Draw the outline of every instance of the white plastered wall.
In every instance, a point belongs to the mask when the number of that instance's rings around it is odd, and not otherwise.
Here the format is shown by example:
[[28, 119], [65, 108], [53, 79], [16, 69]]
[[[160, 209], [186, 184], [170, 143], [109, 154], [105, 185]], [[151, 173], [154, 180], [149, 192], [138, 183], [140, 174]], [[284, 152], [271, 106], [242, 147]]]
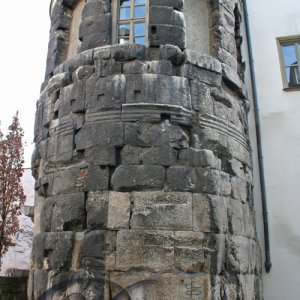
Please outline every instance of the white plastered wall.
[[[299, 0], [252, 0], [247, 2], [248, 6], [250, 27], [254, 60], [254, 66], [256, 78], [262, 137], [262, 144], [265, 168], [266, 189], [269, 215], [270, 237], [272, 268], [269, 274], [264, 273], [264, 290], [265, 300], [299, 299], [300, 289], [300, 277], [298, 273], [300, 266], [300, 199], [300, 91], [284, 91], [283, 89], [278, 52], [276, 41], [276, 37], [288, 36], [300, 34], [300, 9]], [[259, 186], [257, 168], [257, 161], [255, 159], [255, 186], [257, 221], [258, 231], [263, 251], [263, 230], [261, 212], [261, 206], [258, 202], [259, 198]], [[255, 142], [253, 116], [253, 112], [249, 115], [251, 138]], [[254, 158], [258, 156], [254, 148]]]

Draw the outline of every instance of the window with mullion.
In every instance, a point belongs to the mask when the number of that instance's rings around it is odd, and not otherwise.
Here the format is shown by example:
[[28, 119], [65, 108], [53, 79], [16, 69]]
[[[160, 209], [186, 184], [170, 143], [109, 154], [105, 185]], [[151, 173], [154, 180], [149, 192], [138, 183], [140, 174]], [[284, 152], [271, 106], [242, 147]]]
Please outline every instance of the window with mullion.
[[286, 38], [278, 38], [280, 50], [281, 63], [282, 67], [282, 74], [283, 78], [284, 88], [289, 89], [300, 88], [300, 37], [288, 37]]
[[145, 30], [146, 4], [146, 0], [119, 0], [118, 15], [118, 33], [117, 31], [118, 39], [118, 43], [123, 44], [134, 43], [138, 43], [145, 44]]

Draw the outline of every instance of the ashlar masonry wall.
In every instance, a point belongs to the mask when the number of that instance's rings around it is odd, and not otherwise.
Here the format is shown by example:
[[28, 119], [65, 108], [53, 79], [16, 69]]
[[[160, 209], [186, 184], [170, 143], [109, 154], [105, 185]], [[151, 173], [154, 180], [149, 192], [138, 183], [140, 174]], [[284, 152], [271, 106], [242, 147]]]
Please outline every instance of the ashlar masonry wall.
[[[234, 1], [211, 1], [209, 9], [211, 47], [209, 55], [186, 49], [186, 27], [181, 0], [149, 0], [149, 30], [146, 45], [112, 45], [111, 1], [87, 1], [84, 6], [80, 28], [81, 45], [77, 55], [66, 61], [70, 20], [75, 2], [57, 0], [52, 11], [52, 21], [46, 77], [37, 106], [35, 134], [36, 149], [33, 158], [33, 172], [36, 178], [35, 219], [35, 234], [32, 253], [32, 266], [28, 293], [31, 300], [43, 295], [55, 300], [76, 294], [88, 299], [160, 299], [261, 299], [261, 272], [260, 249], [256, 239], [252, 192], [252, 163], [247, 133], [247, 120], [248, 102], [243, 82], [238, 74], [237, 15], [239, 4]], [[102, 23], [100, 32], [93, 21]], [[57, 39], [58, 32], [64, 39]]]

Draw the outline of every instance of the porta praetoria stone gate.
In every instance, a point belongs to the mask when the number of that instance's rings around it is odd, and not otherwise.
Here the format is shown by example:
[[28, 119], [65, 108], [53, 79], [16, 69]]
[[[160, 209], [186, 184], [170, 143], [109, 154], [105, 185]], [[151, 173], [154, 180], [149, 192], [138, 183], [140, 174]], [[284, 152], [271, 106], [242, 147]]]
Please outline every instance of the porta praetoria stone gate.
[[[249, 106], [243, 80], [240, 27], [241, 17], [241, 3], [237, 0], [138, 0], [81, 0], [57, 0], [51, 2], [51, 25], [46, 74], [37, 105], [35, 132], [36, 147], [32, 158], [32, 170], [36, 179], [35, 226], [28, 294], [30, 299], [123, 299], [219, 299], [262, 299], [260, 250], [256, 236], [253, 205], [251, 151], [248, 138], [247, 114]], [[139, 4], [144, 14], [143, 44], [125, 43], [135, 38], [132, 28], [136, 21], [132, 13]], [[124, 18], [128, 18], [127, 31], [118, 30]], [[123, 18], [123, 13], [129, 6], [130, 15]], [[126, 37], [118, 44], [120, 34]]]

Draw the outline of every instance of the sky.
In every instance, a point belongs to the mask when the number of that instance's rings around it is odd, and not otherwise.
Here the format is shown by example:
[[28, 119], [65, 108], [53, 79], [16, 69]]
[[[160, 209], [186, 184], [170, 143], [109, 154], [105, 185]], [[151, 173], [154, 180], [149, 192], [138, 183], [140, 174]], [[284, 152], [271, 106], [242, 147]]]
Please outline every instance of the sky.
[[0, 13], [0, 34], [1, 38], [0, 49], [1, 68], [0, 77], [1, 96], [0, 99], [1, 106], [0, 111], [0, 127], [2, 132], [6, 132], [8, 127], [11, 123], [13, 117], [18, 110], [20, 122], [25, 134], [24, 139], [24, 152], [25, 163], [24, 167], [29, 168], [31, 161], [31, 156], [34, 148], [33, 137], [34, 122], [36, 107], [36, 103], [39, 97], [40, 87], [43, 81], [45, 72], [50, 26], [49, 10], [50, 0], [20, 0], [10, 1], [2, 1]]

